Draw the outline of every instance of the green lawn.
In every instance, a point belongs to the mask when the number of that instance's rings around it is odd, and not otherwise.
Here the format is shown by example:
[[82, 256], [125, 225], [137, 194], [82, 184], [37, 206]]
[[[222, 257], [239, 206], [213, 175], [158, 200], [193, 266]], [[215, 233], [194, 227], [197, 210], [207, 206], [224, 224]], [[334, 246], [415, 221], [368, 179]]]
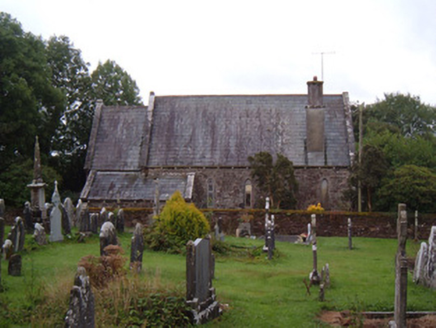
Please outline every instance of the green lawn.
[[[205, 325], [207, 327], [326, 327], [317, 322], [316, 315], [324, 309], [332, 309], [341, 310], [350, 309], [370, 311], [392, 311], [394, 302], [394, 286], [395, 272], [394, 263], [397, 241], [386, 239], [353, 238], [354, 249], [349, 251], [347, 238], [327, 237], [318, 237], [318, 265], [319, 269], [328, 262], [330, 267], [331, 287], [326, 290], [326, 301], [318, 302], [318, 287], [311, 287], [311, 296], [307, 295], [303, 279], [307, 279], [312, 267], [312, 251], [310, 246], [277, 242], [278, 256], [271, 261], [266, 260], [263, 254], [256, 258], [244, 255], [234, 256], [217, 256], [214, 285], [219, 301], [224, 304], [228, 304], [228, 309], [220, 319]], [[39, 286], [43, 285], [53, 293], [61, 285], [71, 288], [78, 260], [87, 254], [99, 255], [99, 242], [96, 236], [79, 245], [74, 241], [52, 244], [34, 249], [28, 245], [23, 255], [23, 268], [21, 277], [11, 277], [7, 275], [7, 262], [2, 259], [2, 283], [7, 289], [0, 294], [1, 303], [7, 302], [13, 305], [27, 303], [39, 299]], [[181, 290], [185, 290], [185, 260], [184, 256], [146, 251], [144, 255], [142, 280], [146, 281], [152, 279], [164, 286]], [[408, 311], [436, 311], [436, 292], [414, 285], [409, 274], [408, 299]], [[264, 241], [230, 237], [226, 236], [226, 243], [250, 248], [262, 245]], [[125, 256], [129, 258], [131, 233], [124, 233], [120, 237]], [[413, 257], [420, 246], [408, 240], [408, 256]]]

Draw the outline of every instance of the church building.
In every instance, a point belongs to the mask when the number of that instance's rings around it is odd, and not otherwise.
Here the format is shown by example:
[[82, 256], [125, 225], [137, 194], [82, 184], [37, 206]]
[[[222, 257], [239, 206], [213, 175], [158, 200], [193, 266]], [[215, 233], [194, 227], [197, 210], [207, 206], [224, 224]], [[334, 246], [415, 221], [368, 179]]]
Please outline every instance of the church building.
[[120, 204], [125, 207], [151, 207], [156, 199], [163, 201], [179, 190], [186, 200], [195, 203], [198, 208], [253, 208], [262, 202], [256, 183], [251, 177], [248, 157], [264, 150], [274, 155], [281, 153], [293, 162], [299, 187], [297, 198], [297, 209], [306, 209], [308, 205], [321, 203], [324, 208], [330, 210], [346, 209], [348, 205], [342, 200], [342, 191], [346, 188], [355, 149], [351, 114], [348, 93], [323, 95], [323, 82], [315, 79], [307, 83], [309, 94], [257, 95], [158, 96], [151, 92], [147, 106], [105, 106], [102, 102], [97, 103], [89, 142], [85, 168], [89, 173], [80, 198], [93, 206]]

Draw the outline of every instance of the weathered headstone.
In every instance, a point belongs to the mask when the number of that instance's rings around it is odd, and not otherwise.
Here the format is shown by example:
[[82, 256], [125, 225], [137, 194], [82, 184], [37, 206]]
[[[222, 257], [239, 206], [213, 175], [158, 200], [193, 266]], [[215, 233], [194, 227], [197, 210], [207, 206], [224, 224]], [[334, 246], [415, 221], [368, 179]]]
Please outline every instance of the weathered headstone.
[[124, 214], [124, 210], [123, 209], [119, 209], [117, 213], [116, 226], [116, 228], [117, 232], [121, 233], [124, 232], [125, 218]]
[[220, 241], [224, 241], [224, 237], [223, 226], [222, 217], [219, 217], [216, 223], [214, 228], [215, 232], [215, 239]]
[[0, 199], [0, 217], [3, 217], [4, 219], [5, 213], [5, 204], [4, 199]]
[[265, 202], [265, 225], [264, 223], [265, 231], [265, 243], [263, 247], [263, 251], [265, 252], [268, 251], [268, 247], [267, 232], [268, 227], [270, 222], [269, 219], [269, 211], [270, 205], [269, 201], [270, 201], [269, 197], [266, 197]]
[[45, 231], [44, 227], [40, 224], [39, 223], [35, 223], [35, 228], [33, 236], [37, 244], [42, 246], [47, 244], [47, 240]]
[[57, 182], [56, 180], [55, 182], [55, 188], [52, 197], [53, 208], [50, 214], [50, 234], [49, 239], [52, 243], [53, 242], [63, 241], [64, 238], [62, 234], [62, 213], [59, 207], [60, 203], [60, 196], [58, 191]]
[[307, 244], [311, 244], [312, 242], [313, 235], [312, 237], [311, 223], [308, 223], [307, 228], [307, 232], [308, 230], [307, 235], [306, 242]]
[[351, 218], [348, 218], [348, 247], [351, 251], [352, 247], [352, 223]]
[[117, 224], [116, 222], [116, 218], [117, 219], [115, 214], [114, 213], [110, 211], [109, 213], [108, 211], [107, 220], [104, 222], [111, 222], [114, 226], [115, 228]]
[[79, 226], [79, 222], [82, 212], [82, 205], [83, 203], [81, 199], [79, 199], [76, 205], [75, 214], [74, 219], [75, 217], [75, 221], [74, 226], [78, 227]]
[[135, 228], [131, 242], [131, 248], [130, 265], [130, 269], [136, 269], [138, 273], [139, 272], [141, 271], [142, 267], [142, 262], [144, 246], [143, 227], [142, 223], [137, 223], [135, 227]]
[[31, 208], [31, 205], [29, 201], [26, 201], [24, 205], [24, 208], [23, 213], [25, 226], [26, 230], [28, 233], [32, 233], [33, 231], [34, 226], [33, 221], [33, 216]]
[[251, 226], [250, 222], [240, 222], [236, 231], [236, 237], [243, 237], [250, 236], [251, 234]]
[[3, 251], [4, 257], [5, 260], [9, 260], [10, 256], [14, 253], [14, 249], [12, 241], [10, 239], [6, 239], [2, 247]]
[[99, 214], [97, 213], [91, 213], [89, 216], [89, 231], [93, 233], [97, 233], [98, 227], [98, 222]]
[[12, 254], [9, 259], [8, 268], [8, 274], [11, 276], [20, 276], [21, 274], [22, 260], [21, 255], [17, 254]]
[[311, 225], [312, 233], [311, 231], [312, 239], [312, 243], [313, 263], [313, 269], [309, 276], [312, 285], [318, 285], [320, 282], [320, 277], [317, 268], [317, 249], [316, 228], [316, 214], [312, 214], [311, 217]]
[[0, 217], [0, 246], [2, 246], [4, 241], [5, 224], [5, 221], [3, 217]]
[[418, 241], [418, 210], [416, 210], [415, 213], [414, 231], [414, 240], [417, 241]]
[[426, 285], [425, 278], [425, 274], [426, 266], [428, 259], [428, 247], [426, 243], [422, 242], [420, 246], [420, 250], [419, 250], [415, 260], [414, 275], [414, 282], [418, 284]]
[[71, 198], [68, 197], [64, 199], [63, 207], [64, 207], [67, 214], [69, 220], [69, 224], [71, 228], [75, 226], [76, 226], [75, 211], [75, 209], [72, 201]]
[[424, 274], [425, 278], [425, 285], [432, 288], [436, 288], [436, 226], [431, 227], [430, 235], [428, 241], [427, 261]]
[[66, 314], [65, 321], [65, 328], [95, 328], [95, 312], [94, 295], [93, 295], [89, 279], [84, 268], [82, 267], [78, 267], [74, 282], [74, 285], [70, 293], [70, 299], [69, 308]]
[[406, 204], [399, 204], [398, 207], [397, 230], [398, 240], [398, 247], [396, 257], [396, 267], [395, 290], [394, 320], [398, 328], [406, 328], [406, 319], [407, 297], [407, 271], [408, 269], [406, 253], [407, 229], [407, 219]]
[[8, 235], [7, 239], [11, 240], [13, 244], [14, 252], [18, 252], [23, 250], [24, 246], [25, 238], [25, 231], [24, 224], [21, 217], [17, 216], [15, 220], [15, 224], [12, 227]]
[[[88, 204], [86, 203], [81, 203], [80, 208], [81, 206], [80, 215], [80, 216], [78, 220], [78, 224], [79, 232], [86, 232], [90, 231], [89, 222], [89, 213]], [[77, 211], [76, 214], [77, 216]]]
[[61, 216], [62, 220], [61, 219], [62, 226], [62, 230], [65, 235], [67, 235], [71, 234], [71, 230], [70, 219], [66, 210], [62, 203], [61, 202], [58, 206], [61, 212]]
[[203, 239], [197, 239], [195, 242], [189, 241], [187, 245], [186, 269], [187, 279], [187, 304], [191, 306], [195, 324], [201, 324], [219, 316], [221, 312], [218, 301], [216, 299], [215, 290], [212, 286], [211, 267], [211, 255], [210, 240], [207, 238]]
[[118, 245], [116, 230], [112, 222], [108, 221], [104, 223], [103, 224], [101, 228], [99, 237], [100, 239], [100, 256], [104, 256], [108, 254], [103, 250], [109, 245]]
[[100, 216], [101, 224], [102, 224], [107, 221], [108, 221], [108, 217], [109, 213], [106, 209], [107, 208], [103, 207], [102, 208], [100, 212]]

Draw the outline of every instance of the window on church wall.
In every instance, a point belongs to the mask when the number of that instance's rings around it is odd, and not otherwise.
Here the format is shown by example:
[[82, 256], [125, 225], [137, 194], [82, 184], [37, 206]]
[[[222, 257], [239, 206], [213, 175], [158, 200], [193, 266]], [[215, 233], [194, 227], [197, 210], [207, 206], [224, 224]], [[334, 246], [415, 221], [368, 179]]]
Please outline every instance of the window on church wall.
[[244, 202], [245, 208], [251, 208], [252, 206], [252, 185], [250, 180], [247, 180], [245, 184]]
[[207, 207], [209, 208], [213, 208], [214, 206], [214, 190], [214, 183], [213, 179], [208, 179], [207, 184]]
[[323, 179], [321, 183], [321, 204], [323, 208], [329, 208], [329, 192], [328, 188], [329, 188], [327, 179]]

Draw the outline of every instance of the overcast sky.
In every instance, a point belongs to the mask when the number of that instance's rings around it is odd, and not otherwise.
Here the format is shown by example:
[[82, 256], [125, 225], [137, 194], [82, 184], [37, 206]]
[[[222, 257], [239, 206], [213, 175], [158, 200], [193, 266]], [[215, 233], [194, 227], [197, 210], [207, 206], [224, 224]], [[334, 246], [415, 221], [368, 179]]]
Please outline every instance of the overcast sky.
[[113, 60], [129, 73], [137, 83], [146, 105], [149, 92], [153, 91], [158, 95], [217, 94], [290, 94], [307, 92], [306, 82], [316, 74], [321, 81], [321, 52], [325, 53], [323, 62], [324, 92], [337, 94], [348, 91], [352, 102], [371, 103], [383, 98], [384, 93], [397, 92], [419, 96], [423, 102], [436, 106], [436, 0], [343, 0], [269, 1], [241, 0], [200, 1], [182, 0], [169, 1], [123, 0], [78, 0], [72, 1], [50, 0], [0, 0], [0, 10], [9, 13], [21, 23], [24, 30], [47, 39], [53, 35], [66, 35], [82, 53], [83, 58], [95, 68], [99, 61]]

